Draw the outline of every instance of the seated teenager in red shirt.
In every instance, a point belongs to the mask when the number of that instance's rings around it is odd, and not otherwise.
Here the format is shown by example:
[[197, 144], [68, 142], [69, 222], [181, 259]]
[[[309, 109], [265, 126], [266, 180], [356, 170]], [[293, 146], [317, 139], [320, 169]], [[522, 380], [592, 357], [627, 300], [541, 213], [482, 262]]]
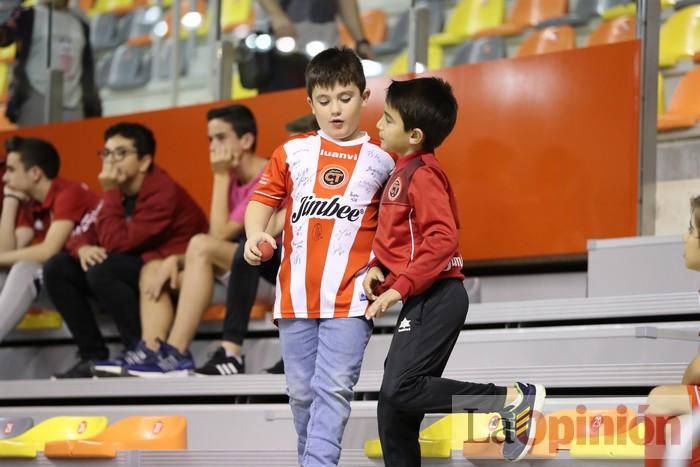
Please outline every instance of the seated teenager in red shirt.
[[54, 146], [41, 139], [13, 137], [6, 141], [6, 170], [3, 176], [4, 188], [3, 207], [0, 219], [0, 307], [0, 340], [13, 330], [32, 304], [43, 307], [52, 307], [41, 286], [40, 279], [41, 265], [63, 249], [76, 227], [97, 204], [100, 198], [83, 184], [59, 178], [60, 158]]
[[135, 348], [141, 337], [139, 314], [139, 272], [145, 263], [184, 253], [190, 238], [207, 230], [207, 222], [204, 213], [186, 191], [153, 162], [156, 146], [152, 132], [142, 125], [134, 123], [119, 123], [107, 129], [104, 136], [105, 145], [100, 155], [104, 164], [98, 178], [104, 190], [102, 201], [94, 213], [92, 224], [83, 226], [83, 233], [69, 242], [69, 246], [76, 251], [77, 255], [62, 253], [51, 259], [44, 267], [44, 279], [50, 298], [62, 315], [79, 348], [80, 361], [67, 371], [56, 376], [61, 378], [94, 376], [100, 362], [108, 358], [109, 353], [88, 301], [88, 296], [94, 296], [101, 308], [108, 312], [115, 321], [122, 341], [127, 350]]

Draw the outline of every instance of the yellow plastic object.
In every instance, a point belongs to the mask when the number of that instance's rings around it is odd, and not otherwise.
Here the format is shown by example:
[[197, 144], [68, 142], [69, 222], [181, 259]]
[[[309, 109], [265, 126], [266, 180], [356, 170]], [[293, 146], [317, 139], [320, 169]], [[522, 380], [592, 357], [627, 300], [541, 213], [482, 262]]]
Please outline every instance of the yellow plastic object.
[[674, 6], [676, 2], [676, 0], [660, 0], [661, 5], [662, 9], [665, 8], [669, 8]]
[[253, 0], [227, 0], [221, 3], [221, 27], [222, 31], [227, 32], [239, 25], [249, 21], [253, 12]]
[[448, 19], [443, 32], [434, 35], [430, 37], [430, 44], [443, 46], [450, 45], [456, 45], [481, 30], [495, 27], [502, 24], [505, 10], [504, 0], [461, 0], [456, 6]]
[[6, 47], [0, 48], [0, 63], [11, 63], [14, 61], [16, 52], [16, 46], [14, 43]]
[[127, 10], [133, 8], [135, 4], [134, 0], [96, 0], [93, 8], [91, 12], [92, 14], [96, 14], [112, 12], [117, 12]]
[[615, 6], [606, 10], [601, 13], [601, 19], [606, 20], [613, 19], [622, 16], [636, 16], [636, 3], [631, 2], [624, 4]]
[[22, 320], [18, 325], [16, 329], [21, 330], [52, 329], [60, 328], [63, 324], [63, 320], [60, 314], [54, 310], [31, 310], [27, 312]]
[[659, 48], [660, 52], [659, 63], [659, 67], [670, 67], [675, 65], [679, 60], [693, 56], [695, 52], [700, 51], [700, 5], [694, 5], [678, 11], [669, 18], [661, 27], [659, 41]]
[[0, 63], [0, 102], [4, 103], [7, 99], [7, 95], [10, 76], [10, 65], [6, 63]]
[[[394, 76], [408, 73], [408, 52], [404, 51], [394, 60], [390, 66], [388, 74], [390, 76]], [[433, 45], [429, 45], [428, 50], [428, 64], [427, 69], [434, 70], [441, 68], [443, 61], [443, 49], [439, 46]]]
[[258, 92], [257, 89], [250, 89], [243, 87], [240, 81], [240, 77], [238, 73], [234, 73], [232, 85], [232, 98], [237, 100], [238, 99], [242, 99], [249, 98], [257, 96]]
[[107, 417], [82, 417], [62, 416], [48, 419], [14, 439], [0, 440], [0, 457], [25, 458], [35, 458], [38, 451], [43, 451], [46, 443], [54, 441], [87, 439], [95, 437], [106, 429], [108, 422]]
[[644, 441], [645, 433], [644, 423], [640, 422], [634, 426], [631, 430], [610, 435], [602, 435], [585, 439], [577, 439], [571, 444], [570, 451], [570, 456], [579, 459], [644, 459], [645, 447]]
[[[419, 439], [421, 450], [421, 458], [451, 458], [453, 450], [462, 450], [464, 441], [483, 441], [502, 431], [502, 424], [500, 415], [496, 413], [457, 413], [443, 417], [420, 432]], [[369, 458], [382, 458], [382, 449], [379, 439], [371, 439], [366, 442], [364, 448], [365, 455]]]

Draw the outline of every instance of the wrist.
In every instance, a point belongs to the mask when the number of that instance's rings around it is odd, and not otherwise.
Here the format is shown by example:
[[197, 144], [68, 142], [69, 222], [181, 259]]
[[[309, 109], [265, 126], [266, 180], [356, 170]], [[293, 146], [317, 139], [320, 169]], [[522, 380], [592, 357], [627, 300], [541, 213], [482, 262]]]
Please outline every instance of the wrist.
[[21, 203], [23, 200], [18, 196], [14, 194], [4, 194], [4, 199], [10, 199], [15, 200], [18, 202], [16, 203]]

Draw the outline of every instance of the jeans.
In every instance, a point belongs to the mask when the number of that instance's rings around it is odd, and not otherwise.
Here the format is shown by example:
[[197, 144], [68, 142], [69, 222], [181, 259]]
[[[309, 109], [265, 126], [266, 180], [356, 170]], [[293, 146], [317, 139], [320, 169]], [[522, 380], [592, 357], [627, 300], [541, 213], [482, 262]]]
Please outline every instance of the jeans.
[[359, 378], [364, 351], [372, 331], [372, 324], [362, 317], [354, 318], [314, 319], [279, 319], [279, 331], [286, 378], [295, 428], [298, 436], [298, 453], [300, 465], [304, 467], [336, 466], [340, 457], [342, 435], [350, 413], [350, 404], [353, 394], [353, 388]]

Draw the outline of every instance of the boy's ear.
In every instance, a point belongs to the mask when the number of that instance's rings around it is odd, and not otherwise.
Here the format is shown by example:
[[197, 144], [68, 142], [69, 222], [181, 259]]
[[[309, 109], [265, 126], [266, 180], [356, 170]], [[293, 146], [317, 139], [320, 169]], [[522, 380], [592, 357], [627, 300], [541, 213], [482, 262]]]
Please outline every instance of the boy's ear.
[[251, 133], [245, 133], [240, 139], [241, 145], [246, 151], [250, 151], [252, 149], [255, 138], [255, 136]]
[[312, 104], [312, 98], [307, 96], [307, 103], [310, 107], [311, 108], [311, 112], [315, 115], [315, 113], [313, 105]]
[[29, 174], [33, 182], [38, 182], [44, 175], [42, 169], [37, 166], [32, 166], [28, 171]]
[[139, 172], [144, 173], [146, 173], [149, 169], [153, 162], [151, 155], [144, 155], [139, 161]]
[[423, 131], [419, 128], [415, 128], [411, 130], [410, 129], [409, 139], [409, 143], [413, 145], [420, 145], [423, 143], [424, 139], [424, 135]]
[[367, 88], [362, 92], [361, 96], [362, 100], [362, 105], [365, 106], [367, 105], [370, 94], [371, 93], [369, 88]]

